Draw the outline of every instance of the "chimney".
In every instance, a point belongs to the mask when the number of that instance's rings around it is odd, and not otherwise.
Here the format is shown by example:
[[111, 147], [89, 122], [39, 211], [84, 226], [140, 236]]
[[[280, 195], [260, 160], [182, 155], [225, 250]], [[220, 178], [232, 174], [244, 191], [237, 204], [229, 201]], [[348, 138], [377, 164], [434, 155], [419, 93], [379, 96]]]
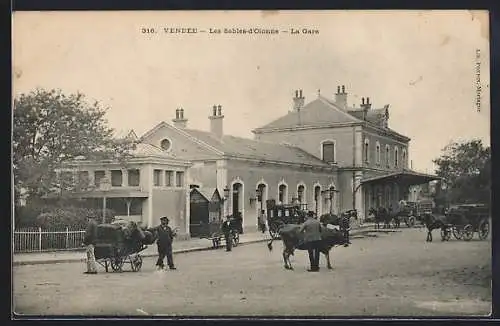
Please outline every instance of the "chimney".
[[212, 114], [209, 118], [210, 122], [210, 132], [216, 136], [217, 138], [221, 139], [223, 135], [223, 120], [224, 116], [222, 114], [222, 106], [220, 105], [214, 105], [212, 109], [213, 109]]
[[173, 122], [175, 127], [183, 129], [187, 127], [187, 122], [188, 120], [184, 118], [184, 111], [181, 107], [180, 109], [176, 109], [176, 118], [171, 120]]
[[293, 111], [299, 111], [304, 105], [305, 99], [302, 94], [302, 90], [296, 90], [295, 92], [295, 96], [293, 99]]
[[345, 85], [341, 85], [343, 86], [337, 86], [337, 92], [335, 95], [335, 104], [344, 110], [347, 110], [347, 94], [345, 91]]

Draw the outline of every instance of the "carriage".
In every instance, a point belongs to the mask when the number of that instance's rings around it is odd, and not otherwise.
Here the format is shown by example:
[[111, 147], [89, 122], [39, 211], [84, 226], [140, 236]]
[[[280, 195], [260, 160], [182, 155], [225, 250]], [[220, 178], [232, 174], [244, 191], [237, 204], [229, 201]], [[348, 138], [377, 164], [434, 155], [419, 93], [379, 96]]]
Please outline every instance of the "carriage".
[[[206, 234], [202, 234], [201, 237], [212, 241], [212, 248], [215, 249], [221, 247], [223, 242], [225, 238], [222, 229], [223, 220], [219, 219], [213, 219], [208, 223], [208, 227], [206, 230]], [[242, 225], [240, 220], [231, 216], [230, 219], [230, 237], [232, 241], [232, 246], [236, 247], [239, 243], [239, 235], [241, 231]]]
[[451, 233], [458, 240], [471, 241], [476, 231], [480, 240], [486, 239], [489, 233], [490, 227], [490, 217], [489, 206], [482, 204], [463, 204], [465, 205], [460, 205], [450, 208], [446, 214], [447, 227], [441, 230], [442, 241], [451, 239]]
[[142, 266], [142, 258], [140, 253], [147, 248], [142, 239], [136, 234], [137, 229], [132, 229], [119, 223], [112, 224], [101, 224], [97, 226], [97, 237], [94, 252], [97, 263], [104, 267], [107, 273], [110, 267], [114, 272], [121, 272], [125, 263], [130, 263], [131, 270], [135, 272], [139, 271]]
[[300, 224], [304, 222], [306, 217], [306, 211], [301, 204], [276, 204], [274, 200], [267, 200], [267, 217], [269, 229], [270, 236], [274, 239], [279, 239], [279, 230], [283, 225], [288, 224]]
[[409, 227], [413, 227], [416, 223], [416, 221], [422, 222], [422, 216], [425, 214], [431, 214], [433, 206], [432, 200], [421, 200], [414, 202], [406, 202], [405, 207], [401, 211], [399, 215], [404, 219], [405, 224]]

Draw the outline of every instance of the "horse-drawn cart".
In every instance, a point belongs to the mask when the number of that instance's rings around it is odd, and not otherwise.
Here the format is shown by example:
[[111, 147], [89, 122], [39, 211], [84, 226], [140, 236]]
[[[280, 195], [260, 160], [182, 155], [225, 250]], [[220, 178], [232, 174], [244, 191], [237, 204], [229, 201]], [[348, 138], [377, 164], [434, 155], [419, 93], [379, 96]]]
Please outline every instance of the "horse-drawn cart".
[[466, 204], [462, 205], [458, 205], [450, 209], [446, 214], [447, 228], [441, 231], [442, 240], [448, 240], [451, 238], [451, 234], [458, 240], [471, 241], [476, 231], [479, 239], [482, 240], [486, 239], [489, 233], [490, 227], [490, 214], [488, 206], [481, 204]]
[[97, 226], [97, 237], [94, 251], [96, 262], [103, 266], [108, 273], [109, 267], [116, 272], [121, 272], [125, 263], [130, 263], [132, 271], [136, 272], [140, 270], [142, 266], [142, 258], [140, 253], [147, 248], [143, 241], [144, 234], [141, 234], [136, 224], [129, 228], [116, 224], [101, 224]]
[[[224, 232], [223, 234], [222, 227], [223, 221], [219, 219], [215, 219], [208, 223], [208, 230], [207, 234], [200, 236], [211, 241], [212, 241], [212, 245], [213, 249], [220, 248], [225, 240]], [[230, 219], [230, 237], [232, 241], [232, 246], [235, 247], [239, 244], [239, 231], [240, 227], [239, 222], [235, 219]]]
[[282, 226], [286, 224], [299, 224], [304, 222], [306, 217], [306, 212], [302, 208], [301, 204], [275, 204], [275, 200], [267, 200], [267, 216], [269, 231], [271, 238], [275, 239], [279, 239], [279, 231]]

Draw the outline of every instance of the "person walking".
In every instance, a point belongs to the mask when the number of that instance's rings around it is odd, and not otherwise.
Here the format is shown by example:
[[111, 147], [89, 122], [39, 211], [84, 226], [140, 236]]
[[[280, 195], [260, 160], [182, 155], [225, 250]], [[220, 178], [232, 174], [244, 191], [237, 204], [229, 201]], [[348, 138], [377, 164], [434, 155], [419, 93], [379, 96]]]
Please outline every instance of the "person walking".
[[314, 212], [310, 211], [307, 215], [307, 219], [305, 221], [301, 226], [299, 230], [300, 233], [304, 233], [303, 238], [304, 236], [303, 242], [306, 247], [308, 251], [310, 263], [310, 269], [307, 270], [310, 272], [319, 272], [319, 256], [320, 254], [319, 247], [321, 239], [321, 226], [320, 222], [316, 218]]
[[158, 261], [157, 259], [156, 265], [158, 270], [165, 270], [164, 261], [166, 255], [168, 265], [170, 270], [176, 270], [173, 260], [172, 246], [173, 238], [177, 235], [168, 225], [169, 221], [168, 217], [164, 216], [160, 218], [160, 225], [155, 228], [157, 235]]
[[265, 210], [261, 210], [259, 217], [259, 228], [262, 233], [265, 233], [266, 231], [266, 221], [267, 219], [265, 214]]
[[95, 255], [95, 247], [97, 236], [97, 223], [93, 216], [88, 216], [87, 219], [88, 224], [85, 233], [84, 238], [84, 242], [83, 242], [86, 247], [87, 265], [87, 270], [84, 274], [97, 274], [97, 269]]
[[227, 217], [225, 221], [222, 224], [221, 228], [225, 238], [226, 246], [226, 250], [227, 252], [232, 251], [232, 247], [231, 226], [231, 221], [229, 217]]

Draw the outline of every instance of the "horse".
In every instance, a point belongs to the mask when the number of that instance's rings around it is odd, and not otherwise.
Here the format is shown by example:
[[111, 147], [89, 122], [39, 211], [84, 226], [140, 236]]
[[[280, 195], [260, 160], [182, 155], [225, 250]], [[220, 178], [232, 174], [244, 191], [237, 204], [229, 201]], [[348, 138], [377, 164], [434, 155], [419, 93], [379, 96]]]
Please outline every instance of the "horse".
[[[282, 239], [284, 247], [283, 252], [284, 267], [289, 270], [293, 270], [290, 260], [290, 256], [294, 254], [295, 249], [302, 250], [307, 250], [307, 249], [303, 242], [303, 233], [299, 232], [300, 228], [300, 224], [285, 224], [279, 231], [280, 238]], [[334, 269], [331, 265], [329, 253], [334, 246], [340, 245], [344, 245], [346, 242], [344, 235], [339, 230], [331, 230], [321, 225], [321, 240], [319, 244], [319, 251], [325, 255], [328, 270]], [[267, 244], [269, 251], [272, 251], [272, 243], [274, 239], [273, 237]]]
[[[433, 215], [429, 213], [424, 213], [423, 216], [423, 220], [424, 224], [428, 231], [426, 241], [428, 242], [432, 242], [432, 231], [436, 229], [440, 229], [446, 234], [451, 231], [449, 231], [449, 230], [445, 219]], [[446, 237], [443, 237], [442, 241], [444, 241]]]
[[369, 214], [374, 216], [376, 225], [375, 227], [376, 229], [380, 229], [380, 223], [383, 222], [384, 224], [383, 228], [390, 228], [390, 223], [392, 219], [392, 218], [386, 208], [382, 207], [380, 207], [376, 209], [372, 207], [369, 211]]
[[346, 247], [350, 243], [349, 238], [349, 233], [351, 221], [352, 216], [356, 221], [358, 218], [356, 209], [352, 209], [345, 212], [341, 213], [340, 217], [334, 214], [323, 214], [320, 218], [320, 222], [325, 228], [328, 224], [340, 226], [340, 231], [343, 233], [346, 240]]

